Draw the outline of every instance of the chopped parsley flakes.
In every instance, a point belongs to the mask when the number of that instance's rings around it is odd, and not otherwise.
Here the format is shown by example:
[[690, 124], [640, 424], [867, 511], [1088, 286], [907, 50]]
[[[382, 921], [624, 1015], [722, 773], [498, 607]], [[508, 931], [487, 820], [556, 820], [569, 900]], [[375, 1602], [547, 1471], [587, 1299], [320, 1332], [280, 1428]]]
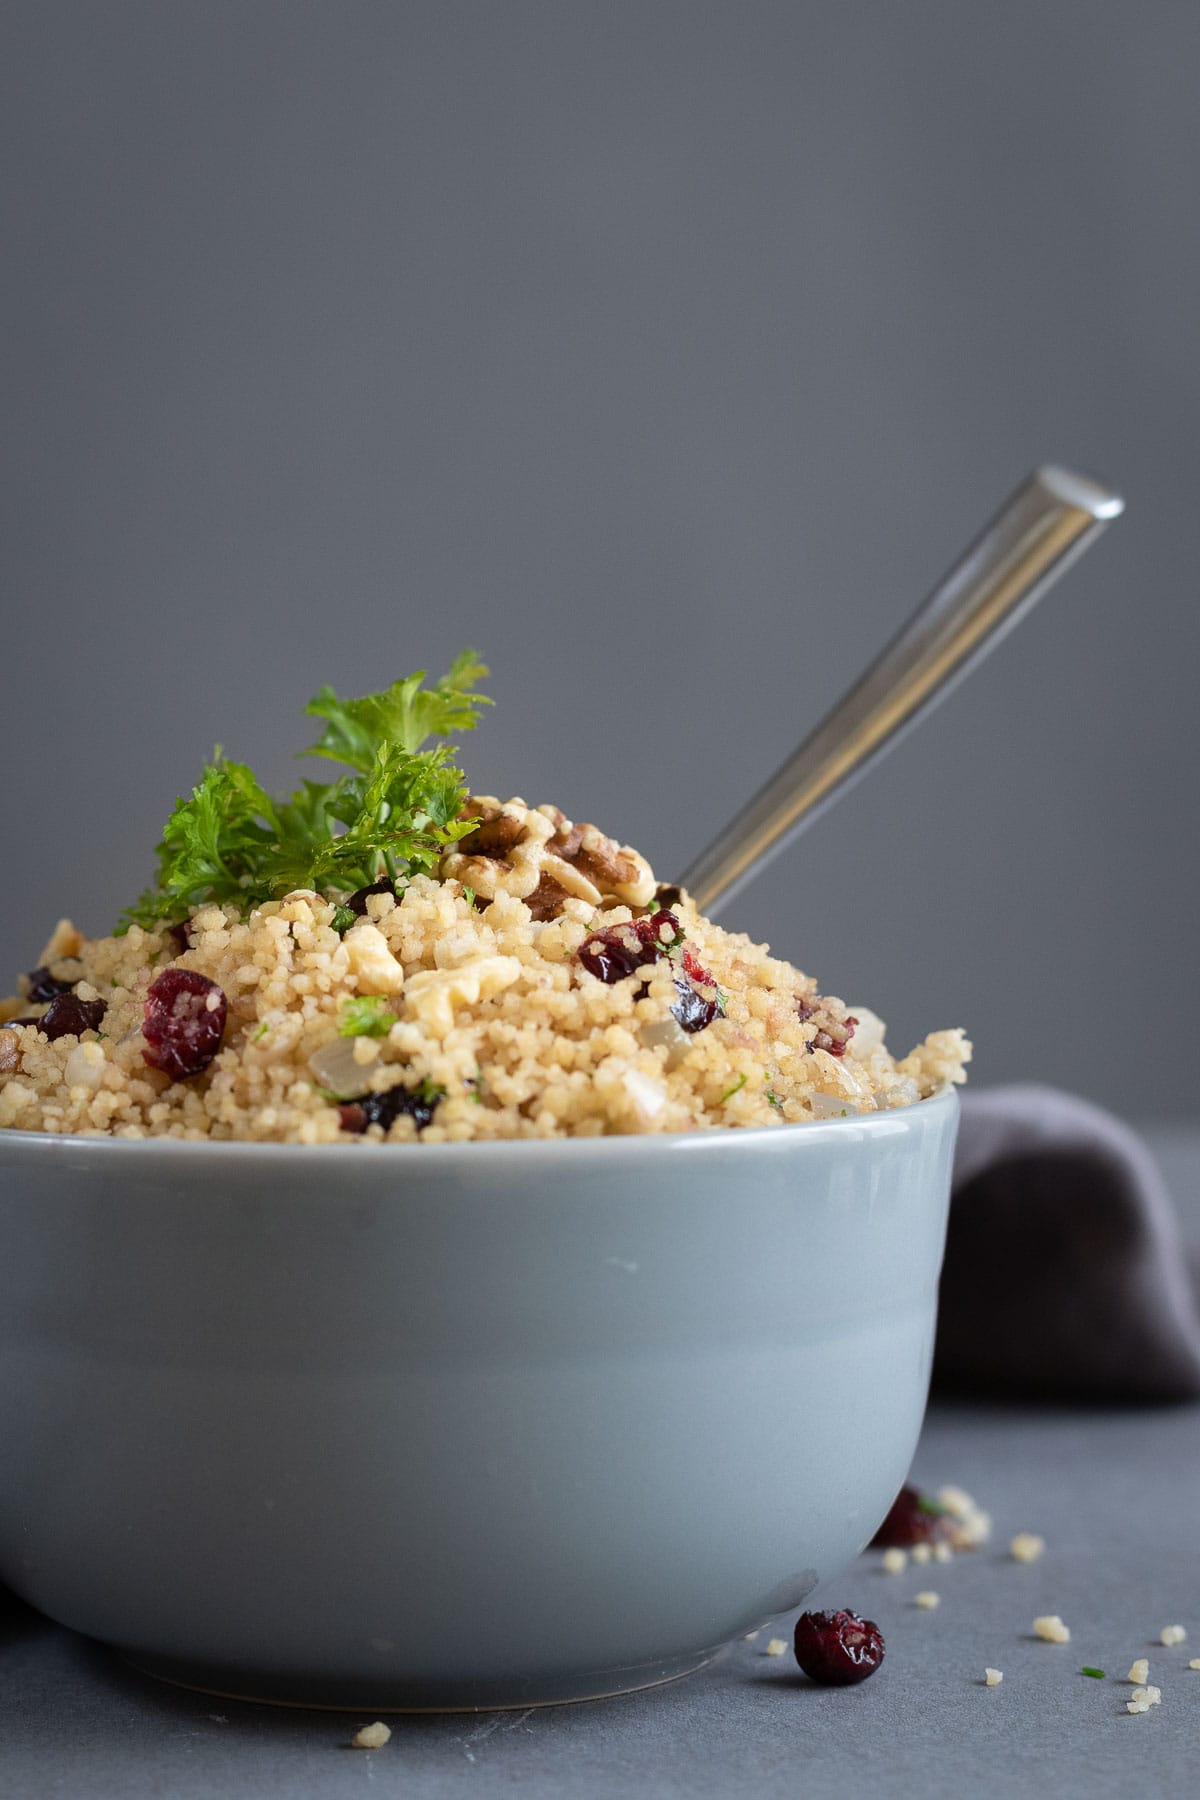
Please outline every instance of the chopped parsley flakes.
[[379, 996], [351, 996], [342, 1001], [339, 1018], [339, 1034], [345, 1037], [367, 1036], [372, 1037], [385, 1037], [396, 1020], [396, 1015], [392, 1012], [386, 999]]

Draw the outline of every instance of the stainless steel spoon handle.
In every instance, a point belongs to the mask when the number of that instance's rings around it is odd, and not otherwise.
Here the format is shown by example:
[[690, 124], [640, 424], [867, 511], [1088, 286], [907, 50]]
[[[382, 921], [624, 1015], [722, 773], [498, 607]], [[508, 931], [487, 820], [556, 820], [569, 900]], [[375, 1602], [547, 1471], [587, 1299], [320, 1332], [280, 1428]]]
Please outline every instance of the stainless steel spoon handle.
[[1124, 499], [1098, 482], [1061, 466], [1044, 466], [1024, 482], [866, 672], [746, 807], [692, 864], [681, 880], [702, 912], [710, 914], [767, 863], [801, 827], [810, 823], [838, 792], [867, 769], [1009, 630], [1095, 537], [1123, 511]]

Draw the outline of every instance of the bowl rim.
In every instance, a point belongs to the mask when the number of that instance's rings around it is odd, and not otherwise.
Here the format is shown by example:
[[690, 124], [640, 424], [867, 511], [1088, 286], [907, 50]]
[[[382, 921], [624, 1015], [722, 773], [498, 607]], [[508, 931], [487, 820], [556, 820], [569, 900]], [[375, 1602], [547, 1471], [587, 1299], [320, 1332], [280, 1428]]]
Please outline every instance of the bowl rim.
[[175, 1157], [241, 1154], [266, 1163], [296, 1159], [385, 1168], [387, 1156], [432, 1165], [460, 1157], [514, 1159], [522, 1153], [545, 1157], [555, 1152], [575, 1159], [585, 1154], [615, 1160], [695, 1153], [726, 1154], [740, 1146], [827, 1144], [841, 1136], [853, 1143], [868, 1138], [900, 1135], [957, 1114], [959, 1103], [957, 1087], [946, 1081], [929, 1097], [891, 1110], [768, 1126], [718, 1127], [682, 1132], [637, 1133], [571, 1137], [499, 1139], [389, 1145], [373, 1141], [317, 1144], [202, 1138], [147, 1137], [132, 1139], [96, 1134], [52, 1133], [0, 1127], [0, 1159], [7, 1141], [36, 1154], [61, 1155], [66, 1152], [98, 1160], [115, 1156], [137, 1161], [158, 1154]]

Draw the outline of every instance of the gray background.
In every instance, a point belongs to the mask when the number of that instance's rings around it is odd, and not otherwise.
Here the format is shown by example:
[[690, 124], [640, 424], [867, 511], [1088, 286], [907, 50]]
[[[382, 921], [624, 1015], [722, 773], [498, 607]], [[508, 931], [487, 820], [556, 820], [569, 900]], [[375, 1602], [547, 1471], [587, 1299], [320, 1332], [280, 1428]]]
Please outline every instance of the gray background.
[[1194, 191], [1200, 156], [1200, 10], [1193, 0], [738, 4], [80, 4], [9, 0], [0, 45], [4, 372], [0, 544], [5, 656], [0, 965], [28, 967], [59, 910], [100, 932], [143, 884], [161, 821], [216, 740], [281, 784], [309, 730], [299, 705], [323, 680], [355, 693], [475, 642], [493, 663], [498, 706], [465, 759], [479, 788], [554, 801], [643, 847], [665, 878], [686, 862], [839, 692], [1028, 465], [1052, 455], [1092, 466], [1127, 491], [1129, 514], [982, 671], [737, 903], [731, 919], [889, 1019], [899, 1040], [961, 1021], [977, 1036], [979, 1079], [1054, 1079], [1142, 1118], [1194, 1112], [1196, 753], [1200, 251]]

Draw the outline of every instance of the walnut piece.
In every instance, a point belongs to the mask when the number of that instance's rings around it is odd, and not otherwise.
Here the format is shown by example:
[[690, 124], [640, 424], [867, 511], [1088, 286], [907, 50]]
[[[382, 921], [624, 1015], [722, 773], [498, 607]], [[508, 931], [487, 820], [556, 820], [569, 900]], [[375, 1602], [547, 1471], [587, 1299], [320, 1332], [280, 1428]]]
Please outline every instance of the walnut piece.
[[521, 963], [517, 958], [505, 955], [489, 955], [475, 958], [457, 967], [419, 971], [409, 978], [405, 995], [410, 1015], [419, 1019], [435, 1037], [444, 1038], [453, 1028], [456, 1009], [470, 1007], [503, 991], [521, 977]]
[[357, 977], [359, 993], [389, 995], [397, 993], [404, 987], [404, 969], [392, 953], [384, 935], [374, 923], [363, 920], [348, 930], [342, 940], [352, 972]]
[[38, 966], [44, 966], [61, 960], [78, 958], [83, 945], [83, 933], [68, 919], [60, 918], [53, 932], [38, 958]]
[[441, 861], [441, 877], [458, 880], [488, 902], [502, 891], [526, 902], [536, 920], [556, 917], [568, 897], [599, 907], [606, 898], [634, 907], [645, 907], [654, 896], [655, 880], [648, 864], [637, 852], [610, 839], [591, 824], [574, 824], [557, 807], [545, 805], [533, 810], [519, 797], [503, 802], [492, 796], [470, 796], [460, 816], [479, 822]]

